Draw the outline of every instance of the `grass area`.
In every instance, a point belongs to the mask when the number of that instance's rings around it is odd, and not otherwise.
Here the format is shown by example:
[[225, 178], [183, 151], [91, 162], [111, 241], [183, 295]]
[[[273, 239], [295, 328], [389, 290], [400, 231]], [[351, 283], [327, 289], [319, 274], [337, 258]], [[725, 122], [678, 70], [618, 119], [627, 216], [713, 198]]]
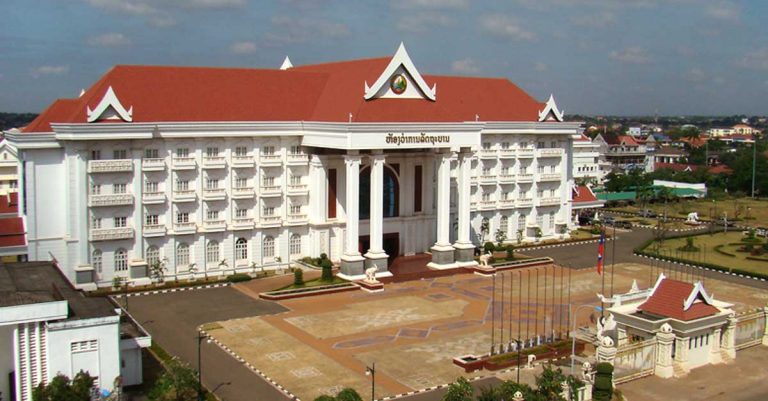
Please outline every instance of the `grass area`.
[[[705, 263], [717, 265], [730, 269], [737, 269], [749, 272], [762, 273], [768, 273], [768, 255], [757, 256], [766, 260], [747, 259], [747, 257], [755, 258], [748, 252], [741, 252], [737, 249], [743, 246], [744, 237], [741, 232], [732, 232], [724, 233], [720, 232], [712, 235], [708, 234], [670, 239], [665, 240], [657, 249], [658, 242], [653, 242], [644, 249], [648, 252], [655, 252], [663, 256], [686, 260], [693, 263]], [[686, 245], [686, 238], [694, 238], [694, 246], [699, 248], [699, 252], [687, 252], [679, 250]], [[759, 241], [752, 242], [754, 247], [761, 247], [766, 242], [761, 238]]]
[[593, 233], [592, 235], [589, 231], [583, 230], [574, 230], [570, 232], [570, 236], [572, 240], [585, 240], [593, 238]]
[[[749, 198], [736, 198], [738, 199], [718, 200], [704, 199], [672, 201], [667, 204], [667, 216], [672, 217], [685, 218], [690, 212], [697, 212], [700, 219], [709, 220], [715, 214], [717, 219], [721, 219], [726, 212], [729, 220], [736, 218], [743, 221], [745, 225], [765, 225], [768, 220], [768, 201], [764, 200], [756, 200]], [[637, 204], [618, 208], [611, 208], [614, 210], [636, 213], [643, 208], [639, 201]], [[646, 208], [653, 210], [658, 214], [663, 214], [665, 206], [663, 202], [659, 203], [647, 203]]]
[[305, 281], [303, 285], [298, 286], [293, 284], [275, 289], [272, 291], [277, 291], [291, 289], [298, 289], [329, 285], [347, 283], [347, 281], [340, 278], [334, 276], [333, 281], [324, 281], [319, 278]]

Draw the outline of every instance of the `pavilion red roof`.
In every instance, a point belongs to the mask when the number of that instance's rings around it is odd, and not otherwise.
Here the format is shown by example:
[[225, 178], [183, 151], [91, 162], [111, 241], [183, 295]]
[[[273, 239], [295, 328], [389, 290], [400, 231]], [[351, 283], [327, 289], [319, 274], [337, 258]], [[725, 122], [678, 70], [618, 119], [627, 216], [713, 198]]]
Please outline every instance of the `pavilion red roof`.
[[683, 321], [688, 321], [714, 315], [719, 313], [719, 309], [709, 304], [703, 295], [699, 292], [696, 296], [696, 300], [686, 310], [685, 303], [694, 291], [698, 291], [693, 284], [668, 278], [664, 278], [657, 285], [653, 293], [638, 309], [644, 312], [659, 316], [672, 318]]
[[597, 202], [598, 200], [597, 198], [589, 187], [582, 185], [573, 187], [573, 195], [572, 199], [573, 203], [580, 203]]

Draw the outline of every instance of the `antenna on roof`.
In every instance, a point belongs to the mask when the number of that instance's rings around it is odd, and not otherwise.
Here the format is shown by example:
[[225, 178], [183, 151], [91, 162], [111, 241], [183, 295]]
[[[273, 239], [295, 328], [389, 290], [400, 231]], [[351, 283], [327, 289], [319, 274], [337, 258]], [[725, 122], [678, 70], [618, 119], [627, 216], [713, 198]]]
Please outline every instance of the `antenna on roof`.
[[281, 66], [280, 65], [280, 70], [286, 70], [294, 67], [290, 60], [288, 56], [286, 56]]
[[353, 114], [350, 112], [348, 115], [348, 122], [350, 123], [352, 122]]

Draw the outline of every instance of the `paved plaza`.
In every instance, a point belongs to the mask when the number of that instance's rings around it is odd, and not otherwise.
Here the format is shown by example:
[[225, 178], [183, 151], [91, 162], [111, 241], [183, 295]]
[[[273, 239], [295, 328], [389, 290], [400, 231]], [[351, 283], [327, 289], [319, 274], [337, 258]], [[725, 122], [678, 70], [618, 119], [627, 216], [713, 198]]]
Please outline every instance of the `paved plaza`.
[[[531, 302], [527, 298], [527, 284], [514, 281], [510, 295], [508, 273], [502, 314], [501, 296], [497, 291], [495, 307], [491, 305], [493, 278], [470, 275], [460, 275], [386, 285], [385, 292], [372, 294], [359, 291], [290, 300], [279, 302], [287, 311], [280, 314], [219, 320], [207, 326], [212, 336], [301, 399], [310, 400], [323, 393], [333, 393], [348, 385], [366, 393], [370, 387], [370, 378], [364, 375], [365, 367], [376, 363], [376, 398], [388, 396], [448, 383], [465, 372], [452, 364], [452, 358], [460, 355], [487, 353], [491, 342], [492, 310], [496, 313], [496, 342], [502, 334], [508, 341], [510, 333], [533, 336], [536, 331], [567, 331], [567, 292], [563, 292], [562, 304], [559, 297], [560, 275], [555, 286], [555, 302], [551, 300], [553, 268], [549, 268], [549, 281], [545, 287], [542, 275], [539, 280], [539, 301], [536, 302], [535, 280], [531, 280]], [[734, 283], [707, 279], [707, 289], [720, 299], [734, 302], [736, 312], [765, 305], [766, 295]], [[595, 294], [601, 291], [601, 278], [591, 269], [572, 271], [571, 302], [575, 305], [598, 304]], [[628, 292], [634, 278], [643, 289], [652, 278], [648, 266], [631, 263], [618, 263], [613, 277], [615, 292]], [[584, 310], [577, 316], [580, 324], [588, 324], [590, 317]], [[532, 270], [522, 270], [522, 277], [536, 277]], [[502, 315], [506, 320], [503, 332], [498, 329]], [[606, 278], [606, 292], [610, 292], [610, 273]], [[546, 308], [543, 296], [546, 287], [549, 301]], [[512, 280], [519, 280], [520, 272], [516, 271]], [[562, 282], [567, 283], [567, 269]], [[522, 294], [522, 307], [518, 300]]]

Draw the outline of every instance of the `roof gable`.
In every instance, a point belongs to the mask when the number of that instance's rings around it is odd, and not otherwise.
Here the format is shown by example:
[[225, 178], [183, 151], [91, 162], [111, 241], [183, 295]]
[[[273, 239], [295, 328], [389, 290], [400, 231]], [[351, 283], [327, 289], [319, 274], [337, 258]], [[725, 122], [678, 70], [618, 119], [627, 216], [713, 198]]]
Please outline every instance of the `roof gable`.
[[110, 85], [101, 100], [93, 110], [88, 106], [87, 109], [87, 122], [94, 122], [100, 120], [121, 120], [125, 122], [132, 122], [133, 107], [130, 107], [127, 111], [125, 108], [120, 102], [111, 86]]
[[637, 308], [641, 311], [660, 316], [672, 318], [683, 321], [688, 321], [714, 315], [720, 312], [718, 308], [712, 305], [713, 299], [704, 289], [700, 282], [693, 284], [668, 278], [662, 273], [659, 277], [647, 300]]
[[553, 95], [551, 94], [548, 100], [545, 105], [545, 108], [539, 114], [539, 122], [549, 121], [553, 121], [562, 122], [563, 118], [564, 112], [559, 110], [555, 102]]
[[411, 60], [407, 52], [403, 43], [401, 42], [396, 52], [387, 66], [372, 86], [369, 87], [367, 81], [364, 82], [364, 100], [370, 100], [376, 98], [401, 98], [406, 99], [425, 98], [432, 101], [436, 101], [436, 83], [430, 89], [427, 84]]

